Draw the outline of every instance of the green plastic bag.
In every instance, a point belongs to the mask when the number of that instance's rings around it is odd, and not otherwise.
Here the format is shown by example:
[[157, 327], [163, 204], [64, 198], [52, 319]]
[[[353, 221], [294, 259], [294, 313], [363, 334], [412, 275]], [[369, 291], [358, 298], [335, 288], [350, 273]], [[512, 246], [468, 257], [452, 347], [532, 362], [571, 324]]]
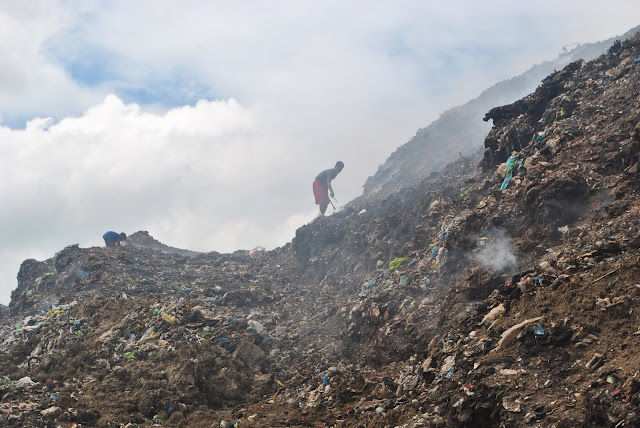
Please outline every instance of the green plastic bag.
[[413, 259], [404, 257], [402, 258], [397, 258], [390, 262], [389, 265], [388, 271], [390, 271], [394, 270], [403, 265], [409, 263]]

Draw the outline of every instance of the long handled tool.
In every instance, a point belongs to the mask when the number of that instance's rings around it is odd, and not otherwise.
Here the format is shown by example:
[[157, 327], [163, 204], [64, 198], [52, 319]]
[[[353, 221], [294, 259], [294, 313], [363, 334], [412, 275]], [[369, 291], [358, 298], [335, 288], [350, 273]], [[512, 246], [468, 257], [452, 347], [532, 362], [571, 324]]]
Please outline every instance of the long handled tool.
[[331, 204], [335, 212], [336, 208], [332, 201], [331, 200], [332, 198], [336, 203], [337, 205], [338, 203], [338, 202], [336, 198], [334, 197], [336, 196], [330, 196], [330, 201]]

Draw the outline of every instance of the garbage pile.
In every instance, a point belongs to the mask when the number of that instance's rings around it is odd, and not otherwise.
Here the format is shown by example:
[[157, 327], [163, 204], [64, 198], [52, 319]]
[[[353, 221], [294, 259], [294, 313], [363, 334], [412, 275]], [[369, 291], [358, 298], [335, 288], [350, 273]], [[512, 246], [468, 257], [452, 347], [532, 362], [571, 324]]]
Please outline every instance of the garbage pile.
[[495, 125], [485, 141], [486, 152], [460, 159], [420, 184], [382, 199], [360, 198], [339, 212], [301, 227], [290, 244], [268, 251], [259, 245], [230, 254], [200, 253], [168, 247], [142, 231], [131, 235], [123, 247], [87, 248], [70, 245], [46, 261], [25, 260], [18, 275], [19, 282], [0, 330], [0, 426], [82, 427], [87, 426], [263, 427], [268, 426], [315, 427], [636, 426], [640, 425], [640, 324], [636, 308], [640, 299], [639, 151], [640, 145], [640, 36], [615, 44], [607, 54], [591, 62], [576, 62], [546, 78], [536, 92], [518, 102], [488, 112]]

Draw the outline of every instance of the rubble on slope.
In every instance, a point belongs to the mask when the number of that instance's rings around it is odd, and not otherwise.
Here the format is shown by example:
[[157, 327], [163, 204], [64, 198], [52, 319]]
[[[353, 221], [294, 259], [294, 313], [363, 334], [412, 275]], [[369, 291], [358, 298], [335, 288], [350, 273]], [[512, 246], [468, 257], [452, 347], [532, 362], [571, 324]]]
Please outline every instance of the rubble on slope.
[[300, 228], [291, 244], [272, 251], [240, 251], [230, 254], [174, 251], [142, 233], [145, 243], [114, 248], [65, 248], [48, 261], [24, 261], [12, 299], [9, 318], [0, 331], [0, 422], [4, 426], [272, 426], [309, 427], [638, 426], [640, 396], [638, 303], [640, 250], [638, 149], [640, 144], [640, 36], [616, 44], [607, 54], [590, 63], [577, 62], [548, 77], [537, 91], [518, 103], [488, 112], [494, 122], [479, 171], [480, 156], [463, 158], [423, 182], [374, 203], [361, 198], [345, 210]]
[[[604, 41], [577, 46], [568, 52], [564, 52], [555, 59], [534, 66], [519, 76], [500, 82], [484, 91], [476, 98], [462, 105], [446, 111], [436, 120], [424, 128], [418, 130], [415, 136], [394, 151], [378, 169], [375, 174], [367, 179], [363, 187], [364, 197], [382, 197], [419, 183], [431, 173], [439, 171], [442, 165], [451, 162], [460, 156], [472, 153], [481, 143], [492, 125], [480, 121], [487, 111], [495, 106], [513, 102], [532, 92], [540, 81], [549, 74], [579, 59], [592, 60], [604, 53], [616, 39], [612, 38]], [[640, 27], [635, 27], [619, 37], [625, 38], [637, 32]]]

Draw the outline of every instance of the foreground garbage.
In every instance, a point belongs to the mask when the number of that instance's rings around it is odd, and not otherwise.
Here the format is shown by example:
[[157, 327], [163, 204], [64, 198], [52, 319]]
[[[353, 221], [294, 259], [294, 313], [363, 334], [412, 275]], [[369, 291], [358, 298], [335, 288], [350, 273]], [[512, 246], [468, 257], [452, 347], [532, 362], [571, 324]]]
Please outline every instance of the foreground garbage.
[[0, 426], [34, 426], [317, 427], [640, 426], [640, 324], [636, 308], [640, 297], [640, 201], [638, 197], [640, 132], [640, 36], [614, 45], [607, 54], [590, 63], [576, 62], [548, 77], [533, 94], [513, 104], [491, 110], [486, 117], [495, 121], [483, 154], [448, 165], [440, 174], [383, 199], [360, 198], [345, 210], [300, 228], [292, 242], [279, 249], [203, 254], [167, 247], [141, 231], [130, 236], [123, 248], [64, 248], [48, 261], [25, 260], [0, 333]]

